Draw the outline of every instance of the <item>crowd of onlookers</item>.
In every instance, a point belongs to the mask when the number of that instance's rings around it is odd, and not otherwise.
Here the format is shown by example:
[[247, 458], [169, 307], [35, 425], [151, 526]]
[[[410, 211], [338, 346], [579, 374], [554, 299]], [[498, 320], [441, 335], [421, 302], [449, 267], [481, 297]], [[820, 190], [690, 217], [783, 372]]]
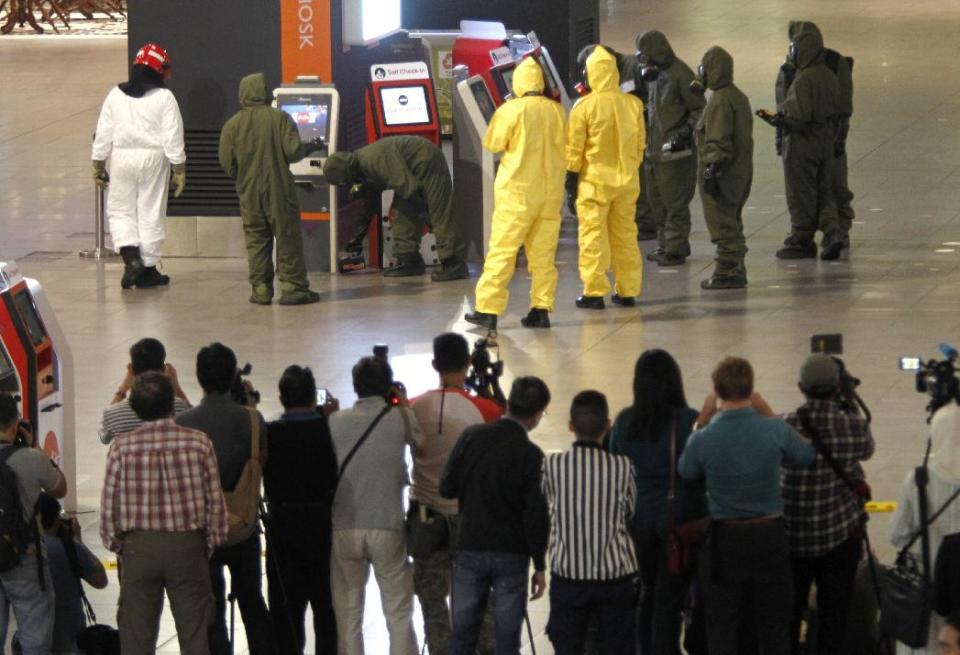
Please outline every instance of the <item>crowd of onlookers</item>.
[[[431, 655], [519, 652], [527, 604], [549, 591], [550, 611], [546, 631], [556, 653], [666, 654], [817, 653], [853, 653], [851, 630], [864, 566], [865, 478], [860, 463], [874, 454], [869, 422], [844, 402], [838, 363], [828, 355], [811, 355], [798, 374], [803, 403], [779, 417], [756, 391], [750, 362], [728, 356], [712, 372], [712, 390], [698, 411], [687, 403], [679, 364], [664, 350], [647, 350], [635, 363], [632, 404], [613, 416], [603, 393], [589, 389], [576, 394], [568, 411], [572, 447], [545, 455], [531, 438], [552, 400], [547, 384], [537, 377], [517, 377], [503, 403], [467, 390], [471, 356], [465, 338], [449, 332], [435, 338], [432, 363], [440, 384], [430, 392], [408, 399], [384, 357], [363, 357], [351, 370], [357, 402], [348, 409], [317, 385], [309, 367], [289, 365], [277, 383], [283, 413], [267, 423], [256, 409], [259, 394], [241, 376], [233, 350], [217, 342], [199, 350], [195, 372], [204, 397], [192, 407], [159, 340], [143, 339], [132, 346], [127, 374], [103, 415], [101, 441], [110, 444], [101, 502], [100, 537], [119, 560], [119, 637], [124, 655], [154, 652], [166, 593], [183, 654], [229, 653], [226, 598], [236, 599], [251, 654], [304, 652], [306, 607], [313, 615], [314, 653], [363, 654], [364, 596], [371, 568], [378, 584], [392, 655], [418, 653], [413, 607], [415, 595], [422, 609], [426, 647]], [[6, 467], [15, 472], [25, 523], [39, 522], [44, 542], [23, 552], [17, 565], [0, 572], [0, 629], [5, 636], [10, 606], [17, 618], [16, 649], [26, 654], [80, 652], [74, 638], [85, 626], [82, 583], [106, 587], [107, 576], [55, 499], [66, 494], [66, 479], [32, 442], [12, 396], [0, 394], [0, 488]], [[937, 508], [960, 486], [960, 407], [951, 402], [933, 417], [929, 494]], [[907, 478], [893, 530], [894, 544], [905, 544], [919, 527], [912, 475]], [[928, 648], [957, 653], [960, 618], [935, 619]], [[935, 552], [960, 526], [960, 510], [949, 507], [931, 528]], [[266, 565], [267, 599], [262, 592], [263, 561]], [[807, 605], [814, 584], [816, 612]]]

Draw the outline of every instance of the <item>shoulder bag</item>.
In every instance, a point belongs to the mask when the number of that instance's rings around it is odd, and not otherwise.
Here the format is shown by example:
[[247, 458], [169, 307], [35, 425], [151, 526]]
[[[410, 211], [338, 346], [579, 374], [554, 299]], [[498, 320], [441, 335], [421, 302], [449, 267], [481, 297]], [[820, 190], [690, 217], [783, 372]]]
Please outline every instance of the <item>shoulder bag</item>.
[[676, 482], [677, 471], [676, 418], [671, 421], [669, 473], [669, 484], [667, 500], [667, 530], [665, 541], [667, 570], [673, 574], [686, 574], [693, 570], [696, 552], [705, 540], [710, 523], [710, 517], [704, 517], [676, 525]]
[[249, 414], [251, 429], [250, 456], [245, 464], [238, 481], [233, 490], [224, 493], [227, 510], [228, 531], [226, 540], [220, 547], [228, 547], [241, 543], [253, 535], [256, 529], [260, 504], [260, 495], [262, 476], [262, 466], [260, 460], [260, 423], [258, 411], [247, 407]]

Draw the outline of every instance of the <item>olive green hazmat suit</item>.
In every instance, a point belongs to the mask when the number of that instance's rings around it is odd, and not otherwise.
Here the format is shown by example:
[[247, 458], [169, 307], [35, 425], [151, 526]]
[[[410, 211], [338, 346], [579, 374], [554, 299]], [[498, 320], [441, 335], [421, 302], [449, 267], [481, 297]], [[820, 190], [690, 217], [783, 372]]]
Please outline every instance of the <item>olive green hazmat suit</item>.
[[465, 246], [453, 214], [453, 194], [452, 181], [446, 160], [441, 150], [429, 140], [415, 136], [387, 136], [353, 152], [340, 152], [330, 155], [324, 167], [324, 175], [331, 184], [361, 184], [381, 190], [393, 189], [393, 218], [394, 255], [400, 262], [421, 261], [420, 244], [425, 224], [431, 228], [436, 238], [437, 252], [442, 262], [461, 260], [465, 257]]
[[[692, 135], [705, 105], [705, 98], [690, 91], [689, 87], [695, 76], [692, 70], [675, 55], [666, 37], [660, 31], [646, 31], [637, 37], [636, 44], [641, 64], [647, 61], [660, 69], [657, 79], [646, 83], [648, 127], [646, 149], [645, 192], [657, 222], [659, 247], [666, 254], [677, 257], [686, 257], [690, 253], [689, 238], [691, 223], [689, 206], [695, 192], [697, 176], [696, 154], [692, 147]], [[676, 152], [663, 152], [662, 148], [670, 139], [685, 134], [690, 136], [689, 147]]]
[[826, 248], [842, 238], [835, 198], [832, 189], [834, 155], [840, 94], [837, 78], [825, 65], [823, 43], [819, 31], [806, 30], [799, 33], [794, 40], [796, 76], [786, 93], [782, 107], [783, 122], [785, 130], [783, 141], [783, 161], [787, 204], [791, 221], [791, 233], [785, 241], [787, 247], [807, 247], [811, 245], [818, 228], [824, 232], [822, 246]]
[[642, 284], [642, 263], [636, 239], [635, 205], [639, 187], [639, 167], [642, 162], [645, 139], [642, 102], [636, 96], [622, 92], [618, 84], [619, 77], [614, 57], [600, 46], [587, 58], [587, 72], [591, 93], [577, 101], [570, 113], [567, 133], [566, 170], [578, 174], [576, 207], [579, 223], [579, 265], [584, 297], [601, 297], [612, 291], [607, 275], [612, 261], [616, 294], [624, 298], [639, 296]]
[[265, 77], [261, 72], [242, 78], [239, 87], [240, 111], [227, 121], [220, 134], [219, 162], [226, 174], [235, 179], [248, 255], [249, 277], [254, 296], [262, 300], [272, 299], [274, 270], [272, 259], [273, 243], [276, 239], [278, 276], [280, 280], [282, 297], [291, 301], [309, 290], [303, 252], [299, 202], [289, 164], [301, 160], [304, 152], [296, 125], [287, 114], [270, 106]]
[[[696, 136], [699, 158], [700, 193], [705, 219], [711, 238], [717, 249], [714, 278], [727, 278], [746, 283], [744, 260], [747, 249], [743, 232], [742, 211], [750, 192], [753, 172], [753, 116], [748, 98], [733, 82], [733, 58], [721, 47], [712, 47], [704, 55], [702, 61], [705, 86], [712, 92], [697, 128]], [[704, 189], [704, 169], [711, 164], [717, 169], [717, 193], [713, 194]]]
[[[852, 59], [843, 56], [835, 50], [824, 48], [824, 64], [836, 75], [840, 90], [837, 133], [834, 150], [835, 157], [832, 169], [832, 187], [840, 220], [840, 228], [845, 244], [849, 242], [849, 234], [855, 215], [852, 203], [854, 196], [849, 187], [846, 144], [853, 107]], [[796, 70], [790, 62], [786, 62], [778, 73], [775, 89], [778, 110], [782, 109], [782, 105]], [[806, 21], [790, 21], [788, 31], [788, 37], [791, 41], [801, 32], [805, 30], [821, 32], [815, 23]]]
[[497, 109], [487, 129], [483, 142], [484, 149], [502, 154], [495, 182], [494, 208], [489, 248], [476, 289], [476, 311], [499, 316], [505, 312], [509, 298], [508, 285], [513, 275], [518, 251], [523, 245], [531, 278], [530, 308], [553, 310], [558, 275], [555, 263], [564, 194], [564, 172], [565, 120], [562, 106], [543, 96], [544, 81], [541, 68], [533, 58], [526, 58], [515, 70], [512, 82], [514, 98]]

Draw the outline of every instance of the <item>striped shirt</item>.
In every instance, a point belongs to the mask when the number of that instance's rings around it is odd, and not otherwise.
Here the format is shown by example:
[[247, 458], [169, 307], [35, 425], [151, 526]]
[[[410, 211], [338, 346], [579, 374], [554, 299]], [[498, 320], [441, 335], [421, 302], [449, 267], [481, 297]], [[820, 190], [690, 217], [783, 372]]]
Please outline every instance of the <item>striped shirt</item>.
[[133, 531], [174, 532], [201, 531], [205, 533], [209, 553], [225, 540], [227, 531], [226, 505], [221, 488], [219, 471], [212, 443], [203, 432], [178, 426], [170, 418], [146, 423], [133, 432], [122, 435], [111, 444], [107, 458], [106, 471], [101, 500], [101, 537], [105, 546], [115, 552], [121, 552], [125, 533]]
[[548, 550], [553, 574], [572, 580], [589, 581], [610, 581], [635, 574], [638, 568], [633, 542], [628, 532], [628, 521], [634, 511], [636, 500], [636, 487], [632, 465], [627, 457], [606, 452], [598, 444], [577, 440], [572, 448], [562, 453], [548, 455], [545, 459], [542, 487], [549, 506], [551, 525]]
[[[99, 436], [102, 443], [108, 445], [118, 436], [132, 431], [140, 427], [143, 423], [130, 406], [129, 399], [125, 399], [104, 409]], [[190, 409], [190, 405], [182, 398], [174, 397], [174, 414], [178, 415]]]

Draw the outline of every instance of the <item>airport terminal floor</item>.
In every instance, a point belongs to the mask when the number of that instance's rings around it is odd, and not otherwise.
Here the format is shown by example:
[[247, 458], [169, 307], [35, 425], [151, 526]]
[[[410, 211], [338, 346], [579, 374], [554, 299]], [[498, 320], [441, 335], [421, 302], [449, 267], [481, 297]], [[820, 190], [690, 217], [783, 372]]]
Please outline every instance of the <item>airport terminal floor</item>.
[[[801, 404], [796, 378], [814, 333], [843, 333], [847, 367], [862, 380], [861, 395], [873, 411], [877, 453], [865, 467], [877, 500], [895, 500], [904, 475], [923, 458], [927, 396], [915, 393], [913, 376], [897, 369], [900, 354], [935, 356], [940, 341], [960, 341], [960, 73], [956, 63], [960, 6], [935, 0], [799, 0], [744, 3], [727, 0], [601, 0], [602, 42], [630, 52], [637, 32], [656, 27], [668, 36], [677, 54], [695, 69], [705, 49], [719, 43], [735, 57], [735, 80], [756, 108], [773, 106], [773, 81], [787, 47], [787, 21], [798, 18], [818, 22], [827, 44], [854, 58], [855, 107], [848, 145], [851, 189], [856, 193], [852, 248], [838, 261], [779, 261], [773, 256], [788, 231], [782, 168], [774, 152], [772, 129], [756, 120], [753, 190], [744, 212], [749, 287], [742, 291], [701, 291], [698, 283], [712, 271], [713, 253], [697, 197], [693, 203], [693, 253], [685, 266], [668, 268], [646, 264], [642, 296], [637, 307], [587, 311], [573, 307], [580, 290], [574, 225], [565, 226], [558, 256], [561, 279], [552, 330], [523, 330], [528, 279], [521, 273], [513, 280], [511, 306], [500, 322], [499, 350], [509, 377], [531, 373], [547, 380], [555, 400], [533, 438], [546, 451], [569, 445], [566, 411], [575, 392], [591, 387], [606, 392], [614, 409], [630, 403], [633, 362], [644, 348], [661, 347], [674, 354], [682, 367], [689, 402], [698, 408], [709, 389], [711, 368], [726, 354], [747, 356], [757, 370], [757, 388], [779, 412]], [[41, 281], [73, 348], [77, 379], [77, 487], [84, 537], [105, 560], [110, 558], [98, 540], [97, 514], [106, 449], [97, 439], [98, 418], [124, 374], [130, 343], [147, 335], [162, 340], [191, 400], [201, 398], [192, 367], [199, 346], [222, 340], [253, 366], [252, 382], [263, 394], [262, 410], [268, 417], [280, 411], [275, 382], [290, 363], [311, 365], [319, 382], [349, 406], [353, 401], [349, 368], [377, 342], [388, 343], [396, 373], [414, 395], [436, 383], [430, 367], [431, 337], [448, 329], [480, 336], [463, 321], [477, 278], [438, 285], [426, 276], [389, 281], [374, 273], [345, 276], [311, 273], [311, 284], [323, 297], [319, 304], [297, 307], [251, 306], [244, 259], [164, 259], [162, 268], [173, 280], [167, 289], [120, 291], [121, 264], [80, 260], [75, 253], [91, 243], [93, 186], [90, 177], [90, 139], [101, 102], [111, 86], [127, 76], [124, 38], [38, 38], [0, 36], [0, 260], [18, 259], [25, 274]], [[386, 653], [386, 638], [376, 593], [368, 593], [367, 652]], [[886, 540], [889, 514], [873, 514], [870, 526], [873, 543], [886, 562], [894, 555]], [[549, 605], [542, 599], [530, 606], [539, 654], [552, 652], [543, 630]], [[112, 619], [118, 587], [89, 592], [98, 614]], [[164, 614], [160, 652], [177, 652], [172, 620]]]

